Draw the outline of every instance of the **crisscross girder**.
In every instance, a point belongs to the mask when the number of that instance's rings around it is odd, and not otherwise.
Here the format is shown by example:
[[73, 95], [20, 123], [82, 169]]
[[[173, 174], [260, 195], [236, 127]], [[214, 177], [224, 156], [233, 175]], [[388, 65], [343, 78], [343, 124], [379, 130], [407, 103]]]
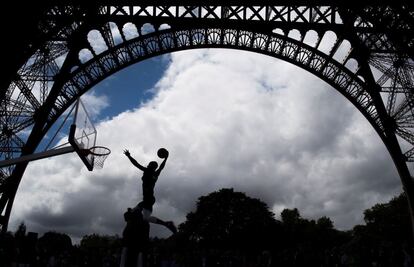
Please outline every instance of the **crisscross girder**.
[[[180, 50], [213, 47], [226, 47], [251, 51], [277, 57], [302, 67], [329, 83], [351, 101], [371, 123], [383, 139], [395, 161], [404, 185], [409, 177], [399, 146], [392, 140], [396, 133], [408, 140], [413, 140], [413, 112], [412, 89], [405, 86], [412, 75], [412, 30], [413, 22], [410, 9], [401, 1], [394, 1], [387, 5], [378, 5], [368, 9], [373, 4], [369, 1], [360, 1], [356, 4], [341, 3], [332, 5], [331, 1], [278, 1], [270, 2], [258, 1], [246, 3], [230, 0], [224, 5], [219, 1], [137, 1], [127, 0], [117, 1], [105, 0], [90, 2], [73, 0], [69, 1], [44, 1], [35, 9], [43, 14], [33, 19], [37, 24], [30, 24], [28, 35], [30, 39], [17, 35], [13, 39], [18, 45], [9, 47], [17, 56], [16, 60], [5, 57], [6, 62], [11, 61], [11, 71], [1, 80], [0, 97], [3, 110], [0, 122], [2, 131], [1, 156], [13, 156], [34, 151], [46, 132], [63, 111], [79, 96], [101, 80], [127, 66], [149, 57]], [[157, 27], [164, 23], [170, 25], [170, 30], [158, 31], [126, 42], [124, 35], [122, 44], [116, 45], [110, 33], [109, 21], [115, 22], [118, 26], [130, 21], [140, 26], [149, 22]], [[392, 65], [376, 64], [380, 68], [393, 75], [383, 75], [378, 81], [382, 86], [376, 86], [371, 77], [358, 72], [350, 72], [344, 65], [349, 58], [356, 58], [364, 67], [370, 59], [381, 58], [377, 55], [388, 55], [391, 59]], [[336, 33], [338, 38], [330, 52], [323, 54], [303, 43], [303, 33], [313, 29], [320, 34], [330, 30]], [[19, 165], [11, 172], [16, 186], [0, 196], [1, 203], [8, 203], [10, 209], [20, 180], [28, 163]], [[85, 37], [91, 29], [100, 30], [109, 49], [101, 53], [95, 53]], [[352, 49], [344, 62], [338, 62], [332, 57], [344, 38], [351, 42]], [[81, 62], [79, 56], [80, 49], [89, 49], [93, 57], [90, 61]], [[302, 38], [296, 41], [286, 36], [291, 29], [299, 30]], [[377, 95], [381, 92], [386, 94], [387, 108]], [[28, 138], [21, 138], [19, 134], [23, 130], [32, 132]], [[37, 97], [33, 92], [41, 82], [41, 97]], [[387, 71], [397, 65], [402, 59], [405, 63], [398, 67], [398, 71]], [[12, 76], [16, 66], [20, 68], [16, 77]], [[404, 95], [398, 104], [395, 94]], [[21, 66], [21, 62], [35, 60], [35, 62]], [[35, 59], [30, 57], [39, 51], [40, 56]], [[387, 23], [382, 20], [382, 14], [387, 14]], [[405, 155], [413, 156], [411, 147]], [[279, 28], [284, 34], [272, 33]], [[1, 204], [0, 213], [7, 205]], [[6, 84], [15, 84], [7, 89]], [[393, 21], [392, 14], [398, 14]], [[61, 58], [62, 64], [55, 64]], [[319, 45], [320, 37], [314, 46]], [[19, 106], [23, 107], [19, 113]], [[25, 15], [31, 12], [26, 10]]]

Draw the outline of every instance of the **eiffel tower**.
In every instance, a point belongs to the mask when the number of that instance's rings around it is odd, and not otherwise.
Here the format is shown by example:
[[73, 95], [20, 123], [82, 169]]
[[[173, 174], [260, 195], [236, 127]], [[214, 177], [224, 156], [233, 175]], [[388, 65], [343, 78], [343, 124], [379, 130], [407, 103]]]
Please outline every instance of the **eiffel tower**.
[[[6, 11], [10, 11], [11, 18], [3, 18], [2, 69], [0, 80], [0, 98], [1, 102], [0, 119], [0, 161], [17, 158], [34, 153], [47, 132], [58, 119], [79, 97], [105, 78], [126, 67], [149, 58], [176, 51], [199, 48], [225, 48], [238, 49], [268, 55], [294, 64], [306, 70], [328, 83], [354, 105], [365, 117], [376, 131], [388, 150], [397, 170], [409, 203], [412, 218], [414, 203], [414, 184], [410, 167], [414, 158], [414, 8], [403, 1], [392, 0], [387, 4], [376, 4], [371, 1], [361, 0], [356, 4], [349, 3], [335, 4], [342, 1], [280, 1], [190, 0], [147, 0], [55, 1], [47, 0], [40, 3], [9, 3]], [[15, 195], [28, 163], [21, 162], [10, 166], [0, 168], [0, 228], [6, 232]], [[322, 50], [321, 41], [329, 33], [334, 36], [331, 47]], [[97, 48], [90, 36], [99, 37], [103, 45]], [[347, 51], [338, 56], [338, 51], [343, 51]]]

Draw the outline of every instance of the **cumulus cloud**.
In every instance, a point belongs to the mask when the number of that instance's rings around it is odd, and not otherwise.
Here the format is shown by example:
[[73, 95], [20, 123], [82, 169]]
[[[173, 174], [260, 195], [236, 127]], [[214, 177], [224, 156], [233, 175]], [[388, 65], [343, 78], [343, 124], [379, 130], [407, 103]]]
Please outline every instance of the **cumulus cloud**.
[[92, 119], [96, 119], [97, 116], [106, 108], [110, 105], [108, 97], [105, 95], [97, 95], [96, 92], [92, 91], [87, 93], [83, 95], [82, 100], [82, 101], [87, 108], [87, 111], [89, 115]]
[[[156, 151], [159, 147], [166, 147], [170, 152], [170, 157], [155, 189], [157, 201], [154, 207], [154, 215], [164, 219], [173, 219], [177, 224], [183, 222], [187, 213], [194, 209], [196, 198], [224, 187], [230, 187], [261, 199], [278, 215], [282, 209], [297, 207], [303, 216], [309, 218], [330, 216], [338, 228], [348, 229], [362, 222], [363, 210], [381, 201], [387, 201], [401, 191], [401, 185], [391, 160], [379, 137], [368, 123], [346, 99], [322, 81], [290, 64], [268, 57], [246, 52], [223, 50], [197, 50], [197, 51], [173, 53], [167, 70], [154, 89], [154, 98], [97, 125], [99, 142], [113, 150], [102, 170], [88, 172], [74, 154], [51, 158], [30, 164], [18, 193], [12, 216], [15, 225], [24, 219], [29, 228], [39, 232], [53, 229], [70, 233], [74, 239], [93, 232], [108, 234], [120, 234], [124, 225], [122, 215], [126, 208], [134, 206], [141, 198], [140, 171], [133, 167], [122, 152], [126, 147], [137, 161], [145, 165], [152, 160], [157, 160]], [[170, 233], [161, 227], [153, 227], [151, 234], [165, 236]]]

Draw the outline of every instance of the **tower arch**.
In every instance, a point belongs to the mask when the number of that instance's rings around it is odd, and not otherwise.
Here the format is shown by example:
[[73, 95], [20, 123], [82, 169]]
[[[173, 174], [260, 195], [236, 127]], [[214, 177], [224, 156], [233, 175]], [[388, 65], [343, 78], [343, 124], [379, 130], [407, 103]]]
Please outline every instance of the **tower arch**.
[[[343, 95], [364, 115], [382, 139], [393, 159], [412, 207], [414, 206], [414, 188], [413, 179], [407, 164], [414, 160], [414, 141], [413, 51], [412, 24], [409, 7], [401, 6], [319, 6], [290, 4], [281, 6], [247, 6], [236, 3], [232, 6], [198, 5], [186, 6], [174, 1], [167, 5], [159, 5], [149, 2], [138, 6], [131, 4], [120, 5], [114, 2], [83, 5], [75, 1], [70, 4], [50, 5], [42, 9], [42, 16], [36, 21], [37, 25], [30, 36], [39, 33], [39, 38], [27, 41], [26, 51], [18, 61], [25, 64], [14, 63], [18, 68], [17, 72], [4, 78], [0, 96], [2, 108], [1, 119], [0, 159], [14, 158], [34, 152], [48, 130], [64, 111], [80, 96], [105, 78], [126, 67], [151, 57], [182, 50], [204, 48], [225, 48], [245, 50], [278, 58], [296, 65], [321, 78]], [[20, 181], [23, 176], [27, 162], [1, 169], [0, 225], [6, 228], [14, 198]], [[401, 139], [407, 145], [401, 146]]]

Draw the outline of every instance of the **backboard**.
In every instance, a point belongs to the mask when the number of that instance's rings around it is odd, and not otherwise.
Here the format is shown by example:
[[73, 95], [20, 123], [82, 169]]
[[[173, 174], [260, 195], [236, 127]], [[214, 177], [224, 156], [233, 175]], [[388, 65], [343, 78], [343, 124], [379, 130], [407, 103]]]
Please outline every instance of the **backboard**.
[[[102, 168], [105, 160], [111, 152], [111, 151], [108, 147], [96, 145], [97, 131], [84, 105], [79, 98], [75, 105], [73, 106], [52, 138], [44, 151], [21, 156], [22, 157], [8, 159], [0, 161], [0, 168], [17, 164], [17, 163], [26, 162], [47, 158], [68, 153], [76, 152], [83, 162], [89, 171]], [[55, 138], [65, 124], [68, 118], [72, 113], [74, 109], [73, 120], [69, 132], [69, 146], [65, 143], [58, 145], [53, 148], [48, 150], [50, 144], [52, 144]]]
[[89, 171], [92, 171], [94, 166], [94, 153], [85, 153], [85, 151], [90, 149], [96, 145], [97, 132], [95, 127], [84, 105], [79, 98], [75, 107], [75, 111], [72, 124], [70, 128], [69, 137], [69, 142], [73, 147]]

